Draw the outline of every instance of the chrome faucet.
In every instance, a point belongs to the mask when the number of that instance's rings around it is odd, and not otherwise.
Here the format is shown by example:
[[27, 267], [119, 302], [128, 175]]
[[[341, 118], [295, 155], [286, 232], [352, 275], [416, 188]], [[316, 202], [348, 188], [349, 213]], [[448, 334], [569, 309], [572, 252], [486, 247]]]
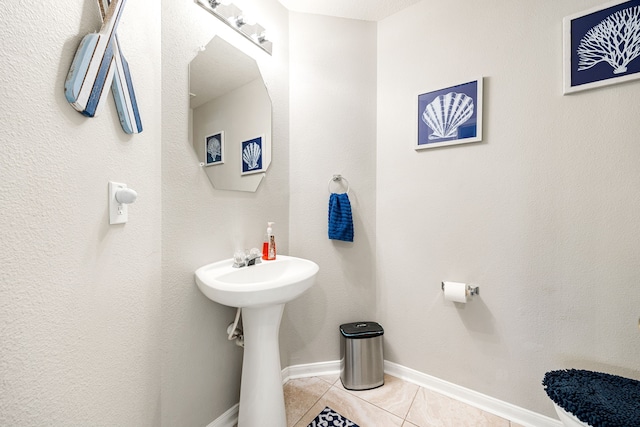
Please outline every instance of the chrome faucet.
[[239, 268], [252, 266], [261, 263], [262, 254], [259, 249], [253, 248], [249, 251], [244, 250], [239, 250], [234, 253], [234, 259], [233, 268]]

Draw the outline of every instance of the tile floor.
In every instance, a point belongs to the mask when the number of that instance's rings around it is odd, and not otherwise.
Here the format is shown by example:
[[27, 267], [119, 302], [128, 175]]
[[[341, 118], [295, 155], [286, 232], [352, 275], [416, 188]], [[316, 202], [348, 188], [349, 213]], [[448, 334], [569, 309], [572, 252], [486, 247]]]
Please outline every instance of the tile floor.
[[523, 427], [510, 421], [437, 393], [389, 375], [385, 375], [385, 384], [377, 389], [362, 391], [351, 391], [344, 388], [338, 375], [295, 379], [288, 381], [284, 387], [287, 416], [287, 427], [305, 427], [327, 406], [356, 423], [362, 427]]

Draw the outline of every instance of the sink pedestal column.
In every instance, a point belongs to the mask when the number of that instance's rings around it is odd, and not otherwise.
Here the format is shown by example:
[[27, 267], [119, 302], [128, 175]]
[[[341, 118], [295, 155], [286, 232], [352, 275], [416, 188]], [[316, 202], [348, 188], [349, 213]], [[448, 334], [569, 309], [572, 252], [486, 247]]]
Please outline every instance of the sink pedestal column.
[[279, 328], [285, 304], [278, 304], [264, 307], [250, 307], [242, 308], [242, 316], [244, 339], [244, 350], [239, 410], [238, 427], [286, 427], [286, 415], [281, 374], [279, 347]]

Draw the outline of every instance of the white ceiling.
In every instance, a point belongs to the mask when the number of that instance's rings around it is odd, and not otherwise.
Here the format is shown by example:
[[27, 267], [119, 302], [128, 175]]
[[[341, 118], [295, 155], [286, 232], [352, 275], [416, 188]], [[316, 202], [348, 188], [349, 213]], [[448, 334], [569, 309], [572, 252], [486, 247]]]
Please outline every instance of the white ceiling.
[[411, 5], [417, 3], [422, 0], [279, 0], [279, 2], [292, 11], [355, 19], [373, 21], [378, 21]]

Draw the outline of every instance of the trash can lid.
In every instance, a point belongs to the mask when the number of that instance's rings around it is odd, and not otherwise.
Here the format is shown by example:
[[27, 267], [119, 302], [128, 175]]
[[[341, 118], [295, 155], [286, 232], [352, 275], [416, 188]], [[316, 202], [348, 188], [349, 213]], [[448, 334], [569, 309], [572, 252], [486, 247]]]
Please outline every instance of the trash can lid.
[[352, 338], [356, 339], [361, 338], [368, 338], [383, 335], [384, 331], [381, 325], [376, 322], [367, 321], [365, 322], [357, 322], [344, 324], [340, 325], [340, 331], [343, 336], [347, 338]]

